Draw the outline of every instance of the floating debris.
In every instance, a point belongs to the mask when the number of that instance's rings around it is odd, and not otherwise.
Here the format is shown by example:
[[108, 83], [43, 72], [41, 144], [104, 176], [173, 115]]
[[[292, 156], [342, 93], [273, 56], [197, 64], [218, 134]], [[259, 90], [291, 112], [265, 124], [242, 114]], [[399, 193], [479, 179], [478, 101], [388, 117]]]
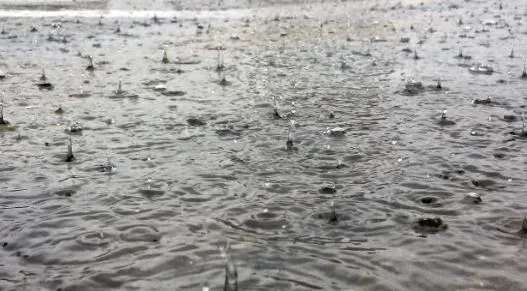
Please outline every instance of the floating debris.
[[6, 73], [0, 70], [0, 80], [2, 80], [6, 78]]
[[64, 112], [64, 111], [60, 105], [59, 108], [54, 111], [55, 114], [63, 114]]
[[457, 124], [453, 121], [447, 119], [446, 114], [446, 112], [448, 111], [444, 110], [441, 115], [441, 117], [438, 123], [439, 125], [444, 126], [449, 126]]
[[120, 32], [121, 34], [121, 28], [119, 22], [117, 22], [117, 27], [115, 31], [115, 33], [119, 34]]
[[523, 79], [527, 79], [527, 71], [525, 63], [524, 64], [523, 71], [521, 77]]
[[334, 111], [330, 111], [330, 112], [328, 116], [329, 119], [335, 119], [335, 116]]
[[514, 49], [511, 49], [511, 51], [509, 55], [509, 58], [514, 58]]
[[72, 145], [72, 140], [70, 137], [69, 142], [67, 148], [67, 154], [64, 161], [67, 162], [71, 162], [75, 160], [75, 158], [73, 154]]
[[490, 75], [494, 72], [493, 68], [489, 65], [484, 65], [480, 63], [477, 64], [469, 68], [469, 71], [473, 73], [479, 74], [483, 74]]

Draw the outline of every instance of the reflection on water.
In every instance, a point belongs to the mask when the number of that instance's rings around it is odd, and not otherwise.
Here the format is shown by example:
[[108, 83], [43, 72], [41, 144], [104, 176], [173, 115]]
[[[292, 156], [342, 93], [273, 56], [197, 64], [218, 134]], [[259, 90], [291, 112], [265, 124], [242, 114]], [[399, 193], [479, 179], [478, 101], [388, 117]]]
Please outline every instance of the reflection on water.
[[526, 4], [508, 0], [498, 3], [454, 1], [401, 2], [393, 1], [276, 2], [264, 0], [243, 4], [225, 0], [227, 9], [192, 10], [211, 3], [181, 1], [180, 9], [158, 9], [155, 2], [149, 10], [116, 9], [112, 0], [102, 10], [96, 6], [72, 10], [1, 10], [0, 59], [0, 85], [5, 92], [0, 111], [0, 290], [515, 290], [527, 289], [524, 278], [527, 263], [523, 260], [527, 203], [525, 199], [525, 87], [524, 73]]

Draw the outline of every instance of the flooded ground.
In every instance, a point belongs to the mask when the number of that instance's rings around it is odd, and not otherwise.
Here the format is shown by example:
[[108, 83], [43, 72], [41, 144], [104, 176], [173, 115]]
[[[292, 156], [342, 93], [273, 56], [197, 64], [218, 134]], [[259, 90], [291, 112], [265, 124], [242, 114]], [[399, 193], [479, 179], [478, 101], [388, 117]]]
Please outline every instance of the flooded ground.
[[4, 106], [0, 129], [0, 290], [247, 290], [526, 290], [527, 251], [522, 220], [527, 215], [526, 178], [527, 132], [521, 129], [527, 89], [527, 72], [522, 79], [527, 48], [527, 4], [523, 1], [332, 1], [229, 1], [129, 1], [51, 1], [45, 5], [37, 1], [1, 2], [0, 83]]

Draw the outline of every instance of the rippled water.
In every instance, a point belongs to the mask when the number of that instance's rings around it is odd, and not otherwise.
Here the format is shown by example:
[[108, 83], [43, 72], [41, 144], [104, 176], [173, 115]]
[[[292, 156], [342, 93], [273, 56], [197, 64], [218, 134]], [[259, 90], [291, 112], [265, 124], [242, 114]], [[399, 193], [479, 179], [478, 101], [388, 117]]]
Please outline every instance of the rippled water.
[[[527, 4], [520, 1], [491, 2], [483, 1], [361, 2], [297, 3], [290, 1], [227, 2], [211, 7], [208, 2], [182, 2], [176, 7], [166, 6], [157, 25], [151, 18], [154, 10], [125, 14], [120, 0], [67, 8], [68, 12], [27, 10], [43, 6], [11, 7], [25, 11], [4, 10], [0, 24], [5, 33], [0, 36], [0, 87], [4, 92], [4, 117], [12, 125], [0, 127], [0, 290], [198, 290], [207, 285], [213, 290], [223, 290], [226, 262], [219, 249], [229, 243], [238, 274], [239, 290], [527, 290], [524, 278], [527, 266], [524, 236], [518, 232], [527, 210], [526, 187], [526, 140], [509, 132], [521, 132], [527, 81], [520, 78], [526, 54]], [[294, 150], [285, 150], [292, 101], [294, 105]], [[429, 230], [419, 227], [420, 219], [439, 217], [447, 226]], [[493, 74], [474, 74], [468, 69], [478, 63], [492, 65]], [[38, 88], [42, 68], [53, 88]], [[70, 137], [76, 160], [64, 162]], [[216, 69], [218, 57], [224, 60], [225, 85]], [[483, 201], [477, 205], [465, 196], [475, 191]], [[405, 91], [405, 83], [413, 79], [423, 85]], [[454, 125], [440, 125], [443, 110]], [[88, 55], [93, 56], [95, 71], [87, 71]], [[280, 120], [273, 115], [273, 98], [277, 99]], [[491, 104], [472, 104], [475, 99], [485, 100], [491, 95]], [[78, 133], [68, 130], [77, 122], [84, 129]], [[331, 134], [326, 131], [339, 127], [345, 134]], [[165, 48], [170, 63], [161, 63]], [[115, 94], [121, 79], [123, 93]], [[161, 10], [157, 1], [150, 9]], [[442, 90], [434, 88], [440, 78]], [[456, 58], [461, 50], [465, 58]]]

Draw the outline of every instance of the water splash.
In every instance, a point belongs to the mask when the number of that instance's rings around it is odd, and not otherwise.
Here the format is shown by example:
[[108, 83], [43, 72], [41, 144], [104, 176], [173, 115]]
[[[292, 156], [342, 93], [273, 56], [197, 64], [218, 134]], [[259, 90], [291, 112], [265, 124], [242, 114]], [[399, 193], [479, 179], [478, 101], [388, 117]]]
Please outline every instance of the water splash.
[[292, 118], [290, 121], [290, 123], [288, 129], [288, 135], [286, 143], [286, 150], [288, 150], [289, 151], [294, 149], [293, 134], [293, 130], [295, 122]]
[[340, 59], [340, 65], [341, 69], [345, 69], [349, 68], [349, 66], [346, 61], [343, 54], [342, 56], [341, 54]]
[[525, 120], [525, 115], [523, 111], [522, 114], [522, 136], [525, 136], [526, 135], [525, 130], [526, 121]]
[[151, 186], [152, 180], [151, 178], [148, 178], [146, 182], [147, 186], [147, 189], [150, 190], [151, 190]]
[[88, 56], [89, 64], [86, 68], [86, 70], [91, 71], [93, 71], [95, 68], [93, 62], [93, 58], [90, 54], [90, 56]]
[[41, 81], [47, 81], [47, 78], [45, 74], [45, 70], [43, 68], [42, 70], [40, 80]]
[[75, 159], [72, 148], [72, 140], [73, 139], [69, 138], [69, 142], [67, 148], [67, 154], [65, 160], [65, 162], [71, 162], [75, 160]]
[[81, 134], [83, 130], [83, 129], [79, 122], [77, 121], [76, 120], [73, 124], [68, 127], [67, 131], [70, 133], [77, 134]]
[[166, 64], [169, 63], [169, 59], [167, 54], [167, 50], [166, 45], [163, 50], [163, 54], [162, 63]]
[[272, 98], [273, 102], [273, 107], [274, 117], [280, 120], [281, 116], [279, 113], [279, 109], [277, 99], [274, 95]]
[[417, 51], [417, 46], [414, 50], [414, 58], [413, 56], [414, 60], [419, 60], [420, 58]]
[[0, 125], [8, 125], [9, 123], [4, 118], [3, 113], [4, 105], [4, 101], [5, 91], [2, 91], [2, 98], [0, 102]]
[[121, 95], [125, 92], [122, 89], [122, 80], [119, 80], [118, 87], [115, 93], [117, 95]]
[[238, 277], [237, 268], [235, 263], [231, 255], [231, 249], [229, 240], [224, 248], [220, 248], [221, 255], [225, 260], [224, 265], [225, 263], [225, 278], [223, 291], [238, 291]]
[[224, 71], [222, 71], [221, 70], [220, 75], [219, 85], [224, 86], [230, 85], [229, 84], [229, 83], [226, 79], [226, 75]]
[[219, 49], [217, 51], [217, 56], [216, 60], [217, 62], [216, 67], [216, 71], [220, 72], [224, 70], [224, 58], [223, 51]]
[[334, 201], [331, 201], [330, 206], [330, 212], [328, 220], [329, 223], [337, 223], [338, 221], [338, 216], [336, 210]]

